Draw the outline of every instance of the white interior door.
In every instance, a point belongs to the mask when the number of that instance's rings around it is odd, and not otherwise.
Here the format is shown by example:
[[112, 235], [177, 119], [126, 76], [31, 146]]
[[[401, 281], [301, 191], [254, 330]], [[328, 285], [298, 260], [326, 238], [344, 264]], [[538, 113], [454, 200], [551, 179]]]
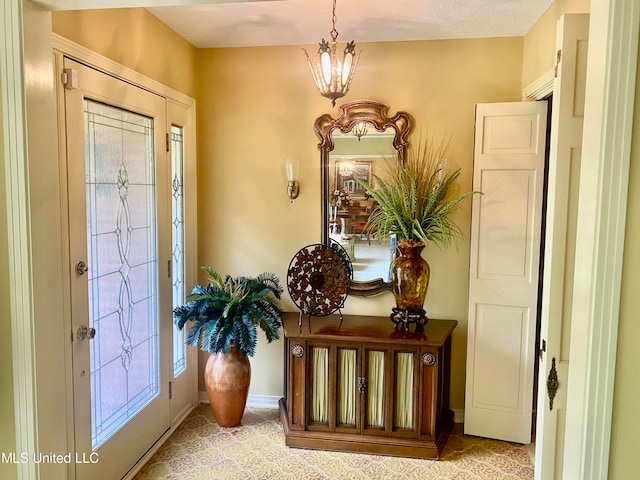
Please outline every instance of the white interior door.
[[[557, 55], [556, 76], [554, 80], [549, 157], [547, 212], [542, 303], [541, 308], [541, 343], [537, 413], [535, 469], [536, 479], [562, 479], [563, 454], [566, 422], [566, 411], [575, 257], [576, 234], [585, 94], [589, 20], [589, 14], [564, 15], [558, 22], [556, 39]], [[555, 379], [558, 386], [547, 385], [547, 381]]]
[[543, 102], [517, 103], [478, 104], [476, 108], [473, 189], [484, 193], [473, 197], [472, 215], [465, 413], [464, 428], [466, 434], [530, 444], [531, 436], [536, 327], [545, 154], [547, 103]]
[[65, 58], [65, 68], [74, 71], [68, 78], [78, 78], [65, 91], [71, 284], [73, 348], [73, 370], [76, 479], [120, 479], [170, 426], [169, 384], [171, 359], [171, 280], [167, 272], [170, 250], [168, 177], [165, 138], [166, 123], [165, 99], [72, 61]]

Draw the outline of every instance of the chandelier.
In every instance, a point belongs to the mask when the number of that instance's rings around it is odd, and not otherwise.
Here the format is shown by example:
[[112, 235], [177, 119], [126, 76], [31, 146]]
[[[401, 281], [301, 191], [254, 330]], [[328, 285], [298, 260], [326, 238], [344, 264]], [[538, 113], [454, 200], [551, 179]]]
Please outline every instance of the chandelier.
[[330, 33], [332, 39], [330, 44], [323, 38], [319, 46], [318, 57], [315, 62], [311, 59], [307, 51], [303, 49], [315, 80], [317, 86], [322, 96], [332, 99], [332, 105], [335, 106], [336, 99], [344, 96], [348, 91], [357, 63], [357, 56], [355, 52], [355, 45], [354, 41], [347, 43], [342, 54], [342, 59], [338, 59], [337, 46], [337, 41], [338, 33], [335, 27], [336, 21], [336, 0], [333, 1], [332, 29]]

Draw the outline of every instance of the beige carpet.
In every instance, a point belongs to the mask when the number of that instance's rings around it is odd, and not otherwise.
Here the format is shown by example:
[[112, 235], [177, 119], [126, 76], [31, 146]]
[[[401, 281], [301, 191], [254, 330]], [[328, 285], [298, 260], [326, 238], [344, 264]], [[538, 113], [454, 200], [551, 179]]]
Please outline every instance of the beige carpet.
[[439, 461], [287, 448], [284, 443], [284, 435], [277, 410], [252, 408], [246, 409], [241, 426], [228, 429], [220, 428], [215, 422], [208, 405], [202, 405], [195, 409], [138, 474], [134, 480], [159, 479], [293, 479], [297, 480], [314, 479], [422, 479], [534, 479], [534, 468], [526, 446], [462, 435], [459, 423], [454, 427]]

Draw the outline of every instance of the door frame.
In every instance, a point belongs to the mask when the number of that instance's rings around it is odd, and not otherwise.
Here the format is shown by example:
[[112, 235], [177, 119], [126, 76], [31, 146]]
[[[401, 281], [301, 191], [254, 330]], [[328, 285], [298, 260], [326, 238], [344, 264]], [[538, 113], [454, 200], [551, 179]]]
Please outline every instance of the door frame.
[[[64, 274], [61, 261], [51, 261], [60, 251], [59, 244], [45, 225], [37, 225], [39, 216], [58, 220], [61, 207], [56, 202], [42, 203], [43, 196], [51, 191], [37, 191], [38, 177], [54, 178], [57, 174], [56, 131], [52, 93], [51, 16], [49, 11], [26, 0], [6, 0], [0, 3], [0, 79], [2, 143], [1, 157], [4, 168], [6, 219], [0, 216], [0, 229], [7, 238], [8, 293], [0, 293], [10, 310], [13, 388], [13, 404], [9, 409], [15, 416], [15, 451], [65, 451], [69, 444], [49, 425], [59, 413], [62, 394], [49, 391], [49, 402], [37, 402], [48, 382], [47, 375], [60, 383], [59, 358], [49, 359], [39, 350], [50, 325], [58, 326], [64, 315], [61, 301], [56, 299], [61, 290], [58, 283]], [[580, 233], [597, 235], [597, 242], [585, 237], [576, 247], [587, 263], [579, 272], [591, 281], [580, 286], [578, 300], [590, 299], [581, 312], [587, 314], [583, 321], [587, 335], [576, 340], [571, 350], [580, 366], [572, 372], [568, 404], [575, 408], [570, 420], [575, 427], [567, 438], [567, 462], [575, 462], [565, 471], [590, 472], [590, 478], [604, 478], [608, 469], [612, 403], [624, 230], [626, 219], [626, 190], [620, 186], [628, 184], [631, 130], [635, 89], [640, 4], [626, 0], [595, 0], [591, 2], [590, 42], [603, 47], [590, 49], [587, 82], [588, 93], [585, 120], [584, 160], [590, 167], [584, 176], [584, 185], [596, 184], [598, 188], [591, 199], [580, 198], [581, 208], [594, 216], [581, 223]], [[45, 467], [27, 463], [16, 465], [18, 478], [36, 478]], [[34, 68], [27, 75], [42, 74], [39, 82], [24, 82], [26, 63]], [[64, 478], [64, 468], [54, 467], [56, 472], [51, 478]], [[61, 332], [46, 340], [59, 346]], [[591, 302], [591, 291], [603, 292]], [[609, 240], [617, 247], [611, 250], [605, 241]], [[140, 2], [131, 0], [127, 6], [138, 6]], [[609, 81], [614, 74], [616, 83]]]

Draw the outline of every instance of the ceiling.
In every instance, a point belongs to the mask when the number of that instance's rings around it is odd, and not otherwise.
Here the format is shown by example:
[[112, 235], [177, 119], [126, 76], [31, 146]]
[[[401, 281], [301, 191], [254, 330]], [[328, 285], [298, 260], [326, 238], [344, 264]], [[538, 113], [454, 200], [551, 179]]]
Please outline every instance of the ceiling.
[[[554, 0], [338, 0], [336, 9], [338, 38], [339, 43], [355, 40], [357, 44], [361, 42], [374, 42], [517, 36], [524, 36]], [[178, 6], [148, 6], [172, 4], [171, 0], [150, 0], [140, 4], [197, 48], [287, 45], [306, 45], [318, 43], [321, 38], [330, 39], [332, 1], [328, 0], [192, 0], [197, 5], [183, 5], [190, 0], [173, 0]]]

